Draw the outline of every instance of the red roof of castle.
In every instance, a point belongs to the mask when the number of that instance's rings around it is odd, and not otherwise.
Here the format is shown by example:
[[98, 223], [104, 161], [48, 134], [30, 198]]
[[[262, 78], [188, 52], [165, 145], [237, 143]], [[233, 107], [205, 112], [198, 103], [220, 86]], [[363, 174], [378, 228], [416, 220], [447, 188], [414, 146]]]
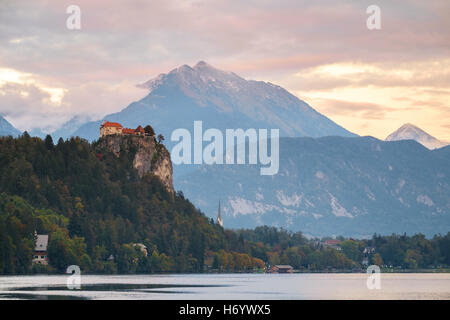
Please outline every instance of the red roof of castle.
[[101, 125], [103, 126], [101, 127], [113, 127], [122, 128], [122, 125], [116, 122], [111, 122], [107, 121]]
[[125, 134], [134, 134], [135, 130], [133, 129], [127, 128], [123, 128], [122, 133]]
[[145, 132], [146, 131], [142, 128], [143, 127], [139, 125], [136, 129], [124, 128], [123, 127], [122, 133], [125, 134], [131, 134], [140, 133], [144, 134]]

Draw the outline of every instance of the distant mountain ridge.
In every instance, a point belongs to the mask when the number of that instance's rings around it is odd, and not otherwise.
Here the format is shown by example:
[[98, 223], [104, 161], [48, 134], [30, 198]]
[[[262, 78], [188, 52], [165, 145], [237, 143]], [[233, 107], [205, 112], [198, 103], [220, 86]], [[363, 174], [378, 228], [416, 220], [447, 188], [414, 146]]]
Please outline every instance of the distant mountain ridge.
[[53, 140], [56, 141], [60, 138], [66, 139], [71, 137], [74, 133], [77, 130], [84, 124], [90, 120], [87, 116], [77, 115], [76, 115], [63, 124], [60, 128], [51, 133]]
[[[151, 124], [155, 130], [169, 138], [172, 131], [178, 128], [184, 128], [191, 129], [194, 120], [202, 120], [205, 128], [217, 128], [221, 130], [228, 128], [280, 128], [280, 136], [311, 136], [315, 137], [335, 135], [342, 136], [356, 136], [318, 112], [304, 102], [281, 87], [265, 82], [244, 79], [234, 73], [217, 69], [200, 60], [194, 67], [184, 65], [138, 86], [149, 90], [148, 95], [142, 99], [132, 103], [122, 111], [105, 116], [103, 120], [119, 122], [124, 126], [135, 127], [140, 124], [147, 123]], [[98, 138], [98, 132], [101, 121], [93, 121], [83, 125], [72, 134], [92, 141]]]
[[178, 186], [192, 202], [211, 217], [216, 214], [218, 201], [221, 201], [224, 226], [228, 228], [252, 228], [259, 225], [277, 226], [315, 236], [342, 235], [357, 237], [371, 236], [375, 232], [380, 234], [420, 232], [430, 236], [440, 232], [444, 234], [450, 229], [450, 146], [432, 151], [412, 140], [387, 142], [370, 137], [347, 138], [343, 137], [324, 137], [320, 138], [280, 138], [280, 172], [273, 176], [260, 176], [258, 166], [246, 165], [205, 165], [178, 179]]
[[449, 143], [444, 142], [437, 139], [418, 127], [412, 124], [408, 123], [402, 126], [394, 132], [389, 135], [385, 140], [388, 141], [411, 140], [414, 140], [420, 143], [429, 149], [435, 149], [443, 147], [449, 145]]

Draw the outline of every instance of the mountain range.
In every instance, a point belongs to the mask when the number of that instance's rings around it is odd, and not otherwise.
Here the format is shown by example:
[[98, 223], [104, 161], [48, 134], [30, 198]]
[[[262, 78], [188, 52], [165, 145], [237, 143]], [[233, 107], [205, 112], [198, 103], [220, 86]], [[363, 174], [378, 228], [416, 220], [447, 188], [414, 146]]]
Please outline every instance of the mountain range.
[[51, 134], [54, 140], [56, 141], [60, 138], [66, 139], [71, 137], [72, 136], [76, 136], [75, 132], [83, 125], [89, 121], [89, 120], [88, 116], [76, 115], [68, 121], [63, 124], [60, 128], [53, 132]]
[[433, 151], [412, 140], [386, 142], [370, 137], [324, 137], [320, 138], [281, 138], [280, 143], [280, 169], [278, 174], [271, 176], [260, 176], [259, 165], [205, 165], [180, 178], [178, 182], [179, 187], [194, 204], [214, 218], [217, 214], [217, 205], [221, 201], [224, 226], [232, 228], [251, 228], [261, 225], [271, 225], [301, 231], [312, 236], [341, 235], [356, 237], [366, 237], [376, 233], [384, 234], [421, 232], [427, 235], [448, 232], [450, 225], [450, 146]]

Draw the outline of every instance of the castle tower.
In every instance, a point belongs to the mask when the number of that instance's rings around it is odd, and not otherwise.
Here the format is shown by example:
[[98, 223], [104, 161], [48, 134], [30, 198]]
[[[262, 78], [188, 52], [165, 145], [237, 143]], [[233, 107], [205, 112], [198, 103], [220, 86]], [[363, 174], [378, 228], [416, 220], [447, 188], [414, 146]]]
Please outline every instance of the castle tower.
[[217, 220], [217, 224], [219, 224], [222, 228], [223, 226], [223, 220], [221, 214], [220, 200], [219, 199], [218, 215]]
[[100, 128], [100, 137], [103, 137], [108, 135], [121, 134], [123, 129], [122, 125], [116, 122], [112, 122], [106, 121], [104, 122], [103, 122]]

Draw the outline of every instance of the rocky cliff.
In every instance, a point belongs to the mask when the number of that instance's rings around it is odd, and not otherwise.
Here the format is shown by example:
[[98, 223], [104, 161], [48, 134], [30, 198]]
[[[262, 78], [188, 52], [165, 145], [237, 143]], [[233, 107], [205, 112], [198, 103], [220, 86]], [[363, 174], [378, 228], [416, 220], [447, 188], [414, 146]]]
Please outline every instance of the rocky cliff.
[[144, 174], [150, 173], [158, 177], [169, 192], [174, 193], [173, 182], [173, 171], [172, 164], [169, 153], [163, 144], [158, 144], [153, 136], [152, 137], [148, 136], [129, 136], [111, 135], [101, 138], [98, 142], [97, 149], [111, 152], [118, 158], [124, 153], [132, 157], [133, 168], [137, 170], [138, 175], [141, 179]]

